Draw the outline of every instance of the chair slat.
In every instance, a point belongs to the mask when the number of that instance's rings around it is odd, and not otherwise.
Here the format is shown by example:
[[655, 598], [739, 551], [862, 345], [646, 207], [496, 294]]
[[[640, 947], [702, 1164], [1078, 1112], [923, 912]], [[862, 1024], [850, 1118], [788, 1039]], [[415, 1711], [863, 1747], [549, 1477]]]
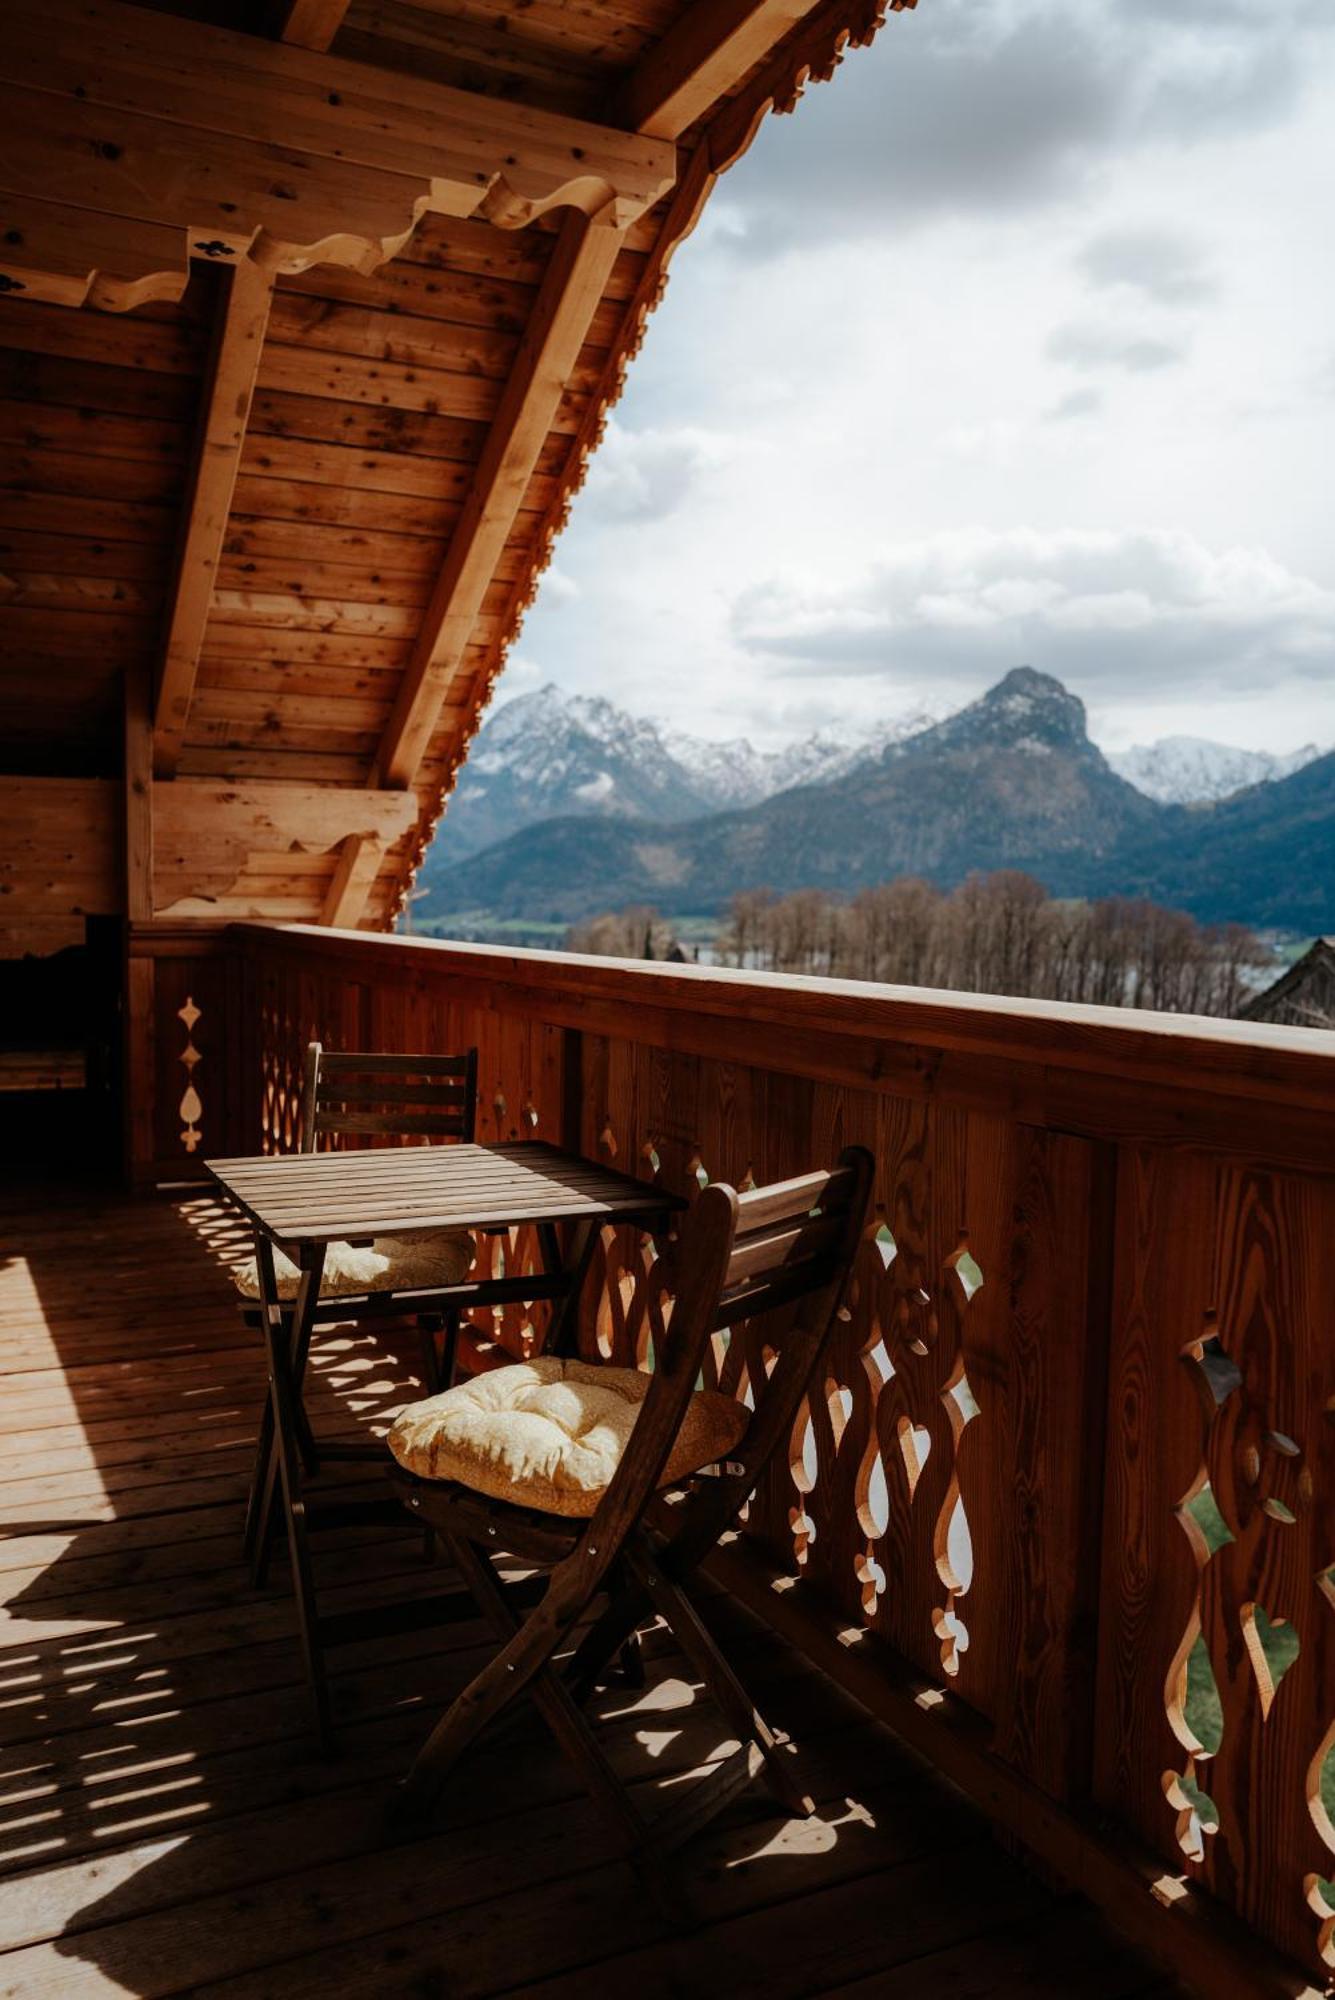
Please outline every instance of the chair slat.
[[445, 1112], [416, 1114], [399, 1111], [375, 1112], [346, 1112], [317, 1110], [315, 1118], [316, 1133], [456, 1137], [465, 1136], [464, 1120], [460, 1112]]
[[319, 1098], [321, 1108], [336, 1103], [398, 1105], [444, 1105], [461, 1107], [467, 1102], [468, 1089], [465, 1083], [439, 1084], [411, 1084], [400, 1080], [340, 1082], [321, 1076]]
[[472, 1065], [471, 1055], [385, 1055], [362, 1052], [331, 1052], [322, 1050], [320, 1064], [321, 1076], [355, 1073], [377, 1073], [387, 1075], [431, 1077], [453, 1076], [466, 1077]]
[[728, 1290], [741, 1281], [785, 1267], [828, 1250], [840, 1241], [845, 1227], [843, 1215], [836, 1213], [809, 1218], [785, 1228], [771, 1229], [736, 1242], [729, 1261], [725, 1283]]
[[838, 1206], [846, 1206], [854, 1191], [854, 1176], [848, 1168], [816, 1172], [762, 1187], [739, 1195], [737, 1234], [739, 1238], [790, 1219], [805, 1215], [818, 1206], [828, 1209]]
[[802, 1299], [832, 1281], [838, 1275], [839, 1265], [836, 1255], [828, 1254], [821, 1257], [809, 1259], [761, 1276], [728, 1293], [721, 1301], [714, 1322], [714, 1331], [726, 1330], [745, 1320], [756, 1318]]

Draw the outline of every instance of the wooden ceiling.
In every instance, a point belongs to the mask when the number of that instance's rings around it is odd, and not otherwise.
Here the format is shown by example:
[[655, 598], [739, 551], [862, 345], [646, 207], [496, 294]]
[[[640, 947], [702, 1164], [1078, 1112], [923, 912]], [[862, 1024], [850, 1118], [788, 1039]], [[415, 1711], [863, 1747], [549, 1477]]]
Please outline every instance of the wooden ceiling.
[[144, 9], [113, 0], [9, 0], [0, 81], [0, 586], [6, 637], [0, 673], [0, 935], [5, 950], [50, 949], [75, 934], [85, 912], [243, 914], [389, 927], [398, 911], [665, 280], [669, 256], [770, 105], [783, 109], [909, 0], [329, 0]]

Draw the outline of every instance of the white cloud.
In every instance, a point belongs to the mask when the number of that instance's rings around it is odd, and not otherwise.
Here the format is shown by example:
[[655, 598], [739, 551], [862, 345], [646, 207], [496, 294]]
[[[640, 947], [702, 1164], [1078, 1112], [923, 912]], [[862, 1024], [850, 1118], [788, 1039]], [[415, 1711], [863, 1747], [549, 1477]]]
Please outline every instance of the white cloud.
[[556, 563], [551, 563], [542, 578], [540, 587], [547, 604], [561, 606], [569, 603], [581, 597], [581, 586], [575, 577]]
[[1092, 388], [1081, 388], [1067, 393], [1043, 413], [1046, 422], [1063, 423], [1097, 415], [1103, 410], [1105, 400], [1102, 391]]
[[1183, 343], [1140, 333], [1089, 324], [1069, 323], [1055, 330], [1047, 342], [1047, 352], [1051, 358], [1083, 372], [1100, 372], [1111, 369], [1137, 374], [1146, 373], [1175, 365], [1185, 359], [1187, 350]]
[[590, 465], [585, 491], [589, 511], [609, 522], [640, 522], [657, 520], [681, 506], [705, 471], [724, 454], [724, 440], [695, 428], [651, 428], [634, 431], [611, 419], [602, 444]]
[[758, 174], [742, 174], [733, 189], [733, 228], [741, 255], [764, 256], [792, 246], [815, 215], [826, 232], [860, 236], [901, 232], [953, 213], [997, 213], [1065, 201], [1087, 189], [1107, 166], [1163, 143], [1191, 144], [1263, 130], [1289, 115], [1309, 79], [1309, 46], [1335, 22], [1328, 0], [1270, 0], [1270, 5], [1216, 5], [1210, 0], [949, 0], [934, 0], [911, 17], [892, 18], [881, 34], [891, 48], [877, 74], [855, 56], [848, 60], [836, 94], [812, 92], [798, 107], [793, 141]]
[[1183, 532], [1043, 532], [1021, 529], [943, 535], [893, 548], [842, 589], [781, 581], [751, 586], [734, 605], [734, 635], [746, 649], [769, 656], [779, 671], [798, 674], [832, 667], [845, 674], [904, 676], [905, 668], [970, 689], [1021, 660], [1056, 673], [1079, 691], [1098, 695], [1237, 693], [1261, 685], [1335, 676], [1335, 591], [1290, 571], [1261, 549], [1210, 550]]
[[[544, 588], [525, 628], [524, 649], [555, 682], [720, 738], [741, 732], [772, 746], [813, 725], [862, 729], [904, 709], [946, 709], [1027, 657], [1076, 686], [1109, 740], [1138, 741], [1162, 728], [1285, 750], [1311, 737], [1335, 742], [1335, 675], [1312, 664], [1329, 658], [1329, 468], [1335, 453], [1335, 269], [1329, 256], [1329, 187], [1335, 179], [1335, 32], [1335, 0], [996, 0], [921, 0], [784, 118], [770, 119], [674, 260], [671, 281], [558, 556], [579, 601]], [[906, 612], [902, 576], [880, 588], [882, 558], [921, 544], [937, 554]], [[996, 562], [962, 528], [976, 522]]]
[[1217, 294], [1217, 283], [1206, 269], [1199, 247], [1179, 233], [1154, 227], [1107, 229], [1084, 245], [1077, 263], [1095, 288], [1138, 294], [1160, 306], [1183, 307], [1201, 303]]

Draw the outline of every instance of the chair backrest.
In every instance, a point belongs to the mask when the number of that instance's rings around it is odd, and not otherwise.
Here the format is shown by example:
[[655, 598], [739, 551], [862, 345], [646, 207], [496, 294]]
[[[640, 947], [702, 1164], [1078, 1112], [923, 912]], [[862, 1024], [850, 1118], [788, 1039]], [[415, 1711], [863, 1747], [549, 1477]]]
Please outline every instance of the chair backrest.
[[752, 1418], [722, 1477], [702, 1482], [713, 1491], [692, 1496], [676, 1538], [708, 1547], [746, 1500], [775, 1450], [789, 1439], [801, 1401], [835, 1323], [869, 1211], [875, 1164], [865, 1148], [845, 1148], [835, 1168], [740, 1194], [722, 1183], [707, 1186], [684, 1224], [673, 1266], [675, 1295], [669, 1328], [655, 1348], [655, 1370], [629, 1445], [592, 1521], [588, 1541], [602, 1551], [617, 1547], [653, 1496], [700, 1374], [708, 1344], [715, 1333], [784, 1308], [782, 1328], [775, 1331], [773, 1365], [752, 1375]]
[[477, 1051], [445, 1055], [391, 1055], [325, 1051], [320, 1043], [312, 1042], [306, 1050], [301, 1121], [301, 1151], [312, 1152], [323, 1134], [379, 1135], [389, 1137], [453, 1138], [472, 1143], [475, 1133], [477, 1089]]

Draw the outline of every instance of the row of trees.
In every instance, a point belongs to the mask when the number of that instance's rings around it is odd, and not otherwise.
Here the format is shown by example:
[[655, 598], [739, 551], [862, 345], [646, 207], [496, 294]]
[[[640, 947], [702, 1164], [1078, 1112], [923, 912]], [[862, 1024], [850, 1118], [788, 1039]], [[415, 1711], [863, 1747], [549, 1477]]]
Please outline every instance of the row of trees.
[[[1255, 988], [1248, 974], [1269, 960], [1253, 934], [1240, 925], [1204, 927], [1189, 915], [1144, 900], [1115, 897], [1091, 902], [1053, 899], [1036, 880], [1015, 870], [972, 876], [950, 893], [918, 878], [900, 878], [843, 900], [814, 889], [777, 897], [763, 890], [736, 895], [713, 954], [721, 964], [963, 991], [1232, 1017]], [[649, 909], [640, 908], [594, 919], [571, 932], [570, 949], [611, 955], [661, 958], [674, 955], [671, 927]]]

